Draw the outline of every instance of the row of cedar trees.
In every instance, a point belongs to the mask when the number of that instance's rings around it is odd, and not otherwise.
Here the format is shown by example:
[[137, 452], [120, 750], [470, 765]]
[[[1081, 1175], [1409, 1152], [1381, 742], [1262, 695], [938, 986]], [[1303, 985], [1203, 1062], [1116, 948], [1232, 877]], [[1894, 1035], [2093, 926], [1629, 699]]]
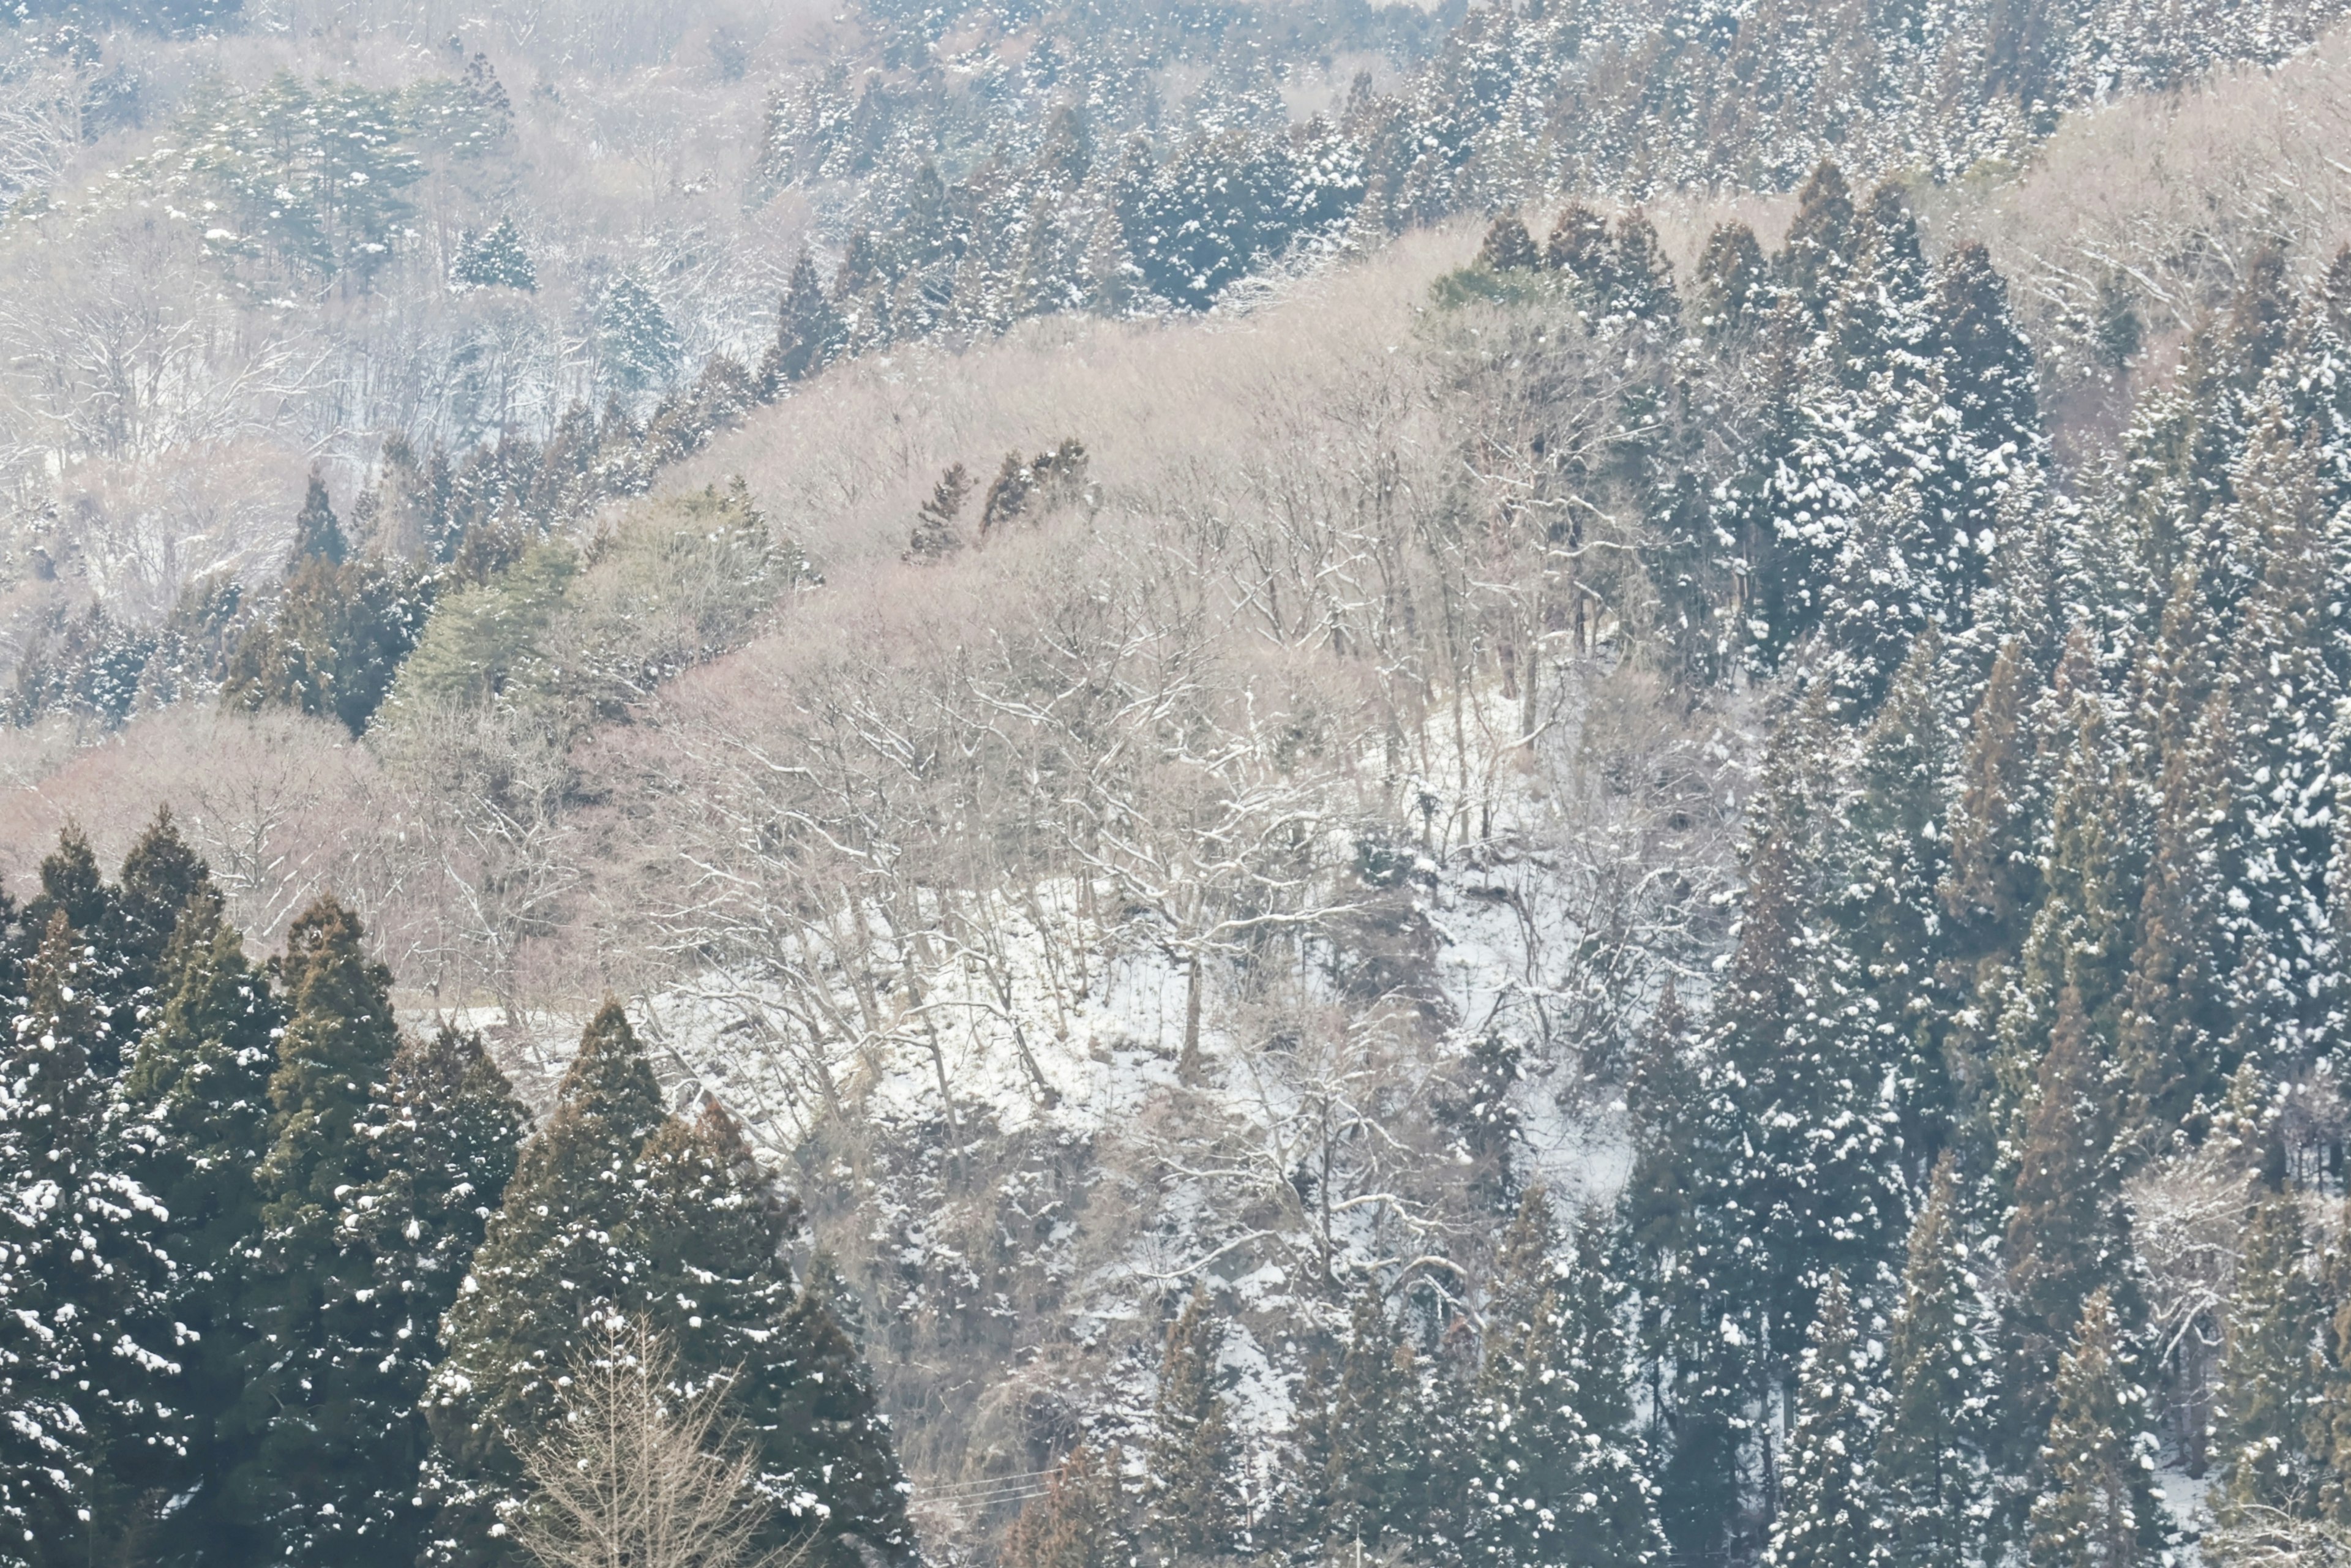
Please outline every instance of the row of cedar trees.
[[220, 894], [164, 815], [106, 884], [85, 840], [69, 831], [21, 911], [0, 895], [0, 986], [10, 1026], [0, 1044], [0, 1564], [515, 1563], [525, 1454], [560, 1418], [557, 1383], [594, 1323], [622, 1313], [675, 1348], [681, 1393], [721, 1380], [753, 1446], [769, 1546], [813, 1536], [814, 1561], [908, 1561], [914, 1552], [893, 1445], [824, 1284], [798, 1288], [781, 1251], [796, 1224], [721, 1108], [672, 1115], [620, 1006], [603, 1008], [537, 1134], [477, 1037], [451, 1029], [405, 1040], [393, 1021], [387, 969], [367, 956], [352, 914], [323, 899], [291, 925], [283, 955], [256, 965], [223, 915]]
[[[2158, 1458], [2211, 1483], [2208, 1560], [2273, 1563], [2351, 1530], [2351, 1229], [2339, 1213], [2351, 1004], [2351, 251], [2303, 282], [2268, 250], [2193, 330], [2177, 376], [2142, 390], [2123, 436], [2063, 494], [2049, 484], [2029, 353], [1972, 357], [1990, 337], [1963, 251], [1926, 267], [1893, 202], [1855, 205], [1815, 178], [1789, 252], [1759, 267], [1737, 230], [1717, 236], [1698, 293], [1751, 279], [1767, 350], [1791, 364], [1780, 478], [1729, 501], [1771, 529], [1752, 635], [1772, 657], [1771, 737], [1753, 805], [1740, 936], [1703, 1017], [1665, 996], [1627, 1071], [1636, 1158], [1620, 1206], [1588, 1221], [1562, 1268], [1539, 1192], [1510, 1228], [1478, 1325], [1406, 1333], [1374, 1291], [1306, 1392], [1304, 1423], [1257, 1519], [1238, 1512], [1222, 1396], [1186, 1368], [1215, 1337], [1203, 1297], [1171, 1340], [1156, 1449], [1131, 1488], [1107, 1456], [1081, 1449], [1008, 1543], [1019, 1568], [1095, 1568], [1144, 1543], [1165, 1557], [1274, 1548], [1300, 1559], [1396, 1551], [1435, 1563], [1769, 1563], [1774, 1568], [2025, 1562], [2036, 1568], [2151, 1568], [2180, 1547], [2156, 1484]], [[1567, 272], [1581, 289], [1639, 287], [1640, 231], [1598, 246], [1573, 213], [1547, 255], [1512, 220], [1498, 225], [1484, 270]], [[2212, 1256], [2184, 1262], [2161, 1239], [2198, 1202], [2220, 1216]], [[1845, 245], [1798, 247], [1837, 224], [1869, 236]]]
[[72, 712], [119, 724], [133, 712], [219, 691], [235, 707], [285, 706], [340, 721], [355, 735], [364, 730], [442, 592], [484, 581], [514, 562], [534, 540], [587, 517], [603, 502], [644, 493], [656, 475], [825, 365], [841, 349], [841, 327], [812, 262], [802, 255], [781, 302], [777, 335], [756, 371], [724, 352], [713, 355], [696, 379], [670, 392], [643, 421], [615, 397], [601, 415], [576, 402], [541, 443], [509, 430], [455, 460], [438, 446], [423, 454], [400, 436], [386, 443], [377, 484], [356, 498], [347, 529], [333, 514], [325, 485], [313, 474], [280, 582], [266, 595], [226, 575], [193, 581], [161, 626], [141, 627], [110, 615], [101, 604], [52, 628], [27, 651], [0, 716], [23, 725], [51, 712]]

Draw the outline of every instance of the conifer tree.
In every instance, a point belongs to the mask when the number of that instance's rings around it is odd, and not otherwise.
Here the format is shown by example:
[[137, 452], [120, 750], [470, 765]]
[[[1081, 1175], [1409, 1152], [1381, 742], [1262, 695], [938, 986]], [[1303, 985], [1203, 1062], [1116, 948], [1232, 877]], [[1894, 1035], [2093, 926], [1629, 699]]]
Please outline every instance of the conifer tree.
[[438, 1505], [428, 1553], [433, 1562], [465, 1563], [513, 1562], [511, 1534], [520, 1506], [521, 1469], [509, 1436], [543, 1430], [557, 1410], [554, 1382], [582, 1324], [624, 1307], [624, 1291], [646, 1269], [645, 1260], [623, 1249], [618, 1236], [631, 1215], [637, 1154], [664, 1120], [659, 1087], [621, 1005], [608, 1002], [585, 1030], [580, 1050], [558, 1090], [556, 1104], [524, 1152], [472, 1265], [472, 1282], [450, 1309], [444, 1331], [445, 1354], [428, 1387], [424, 1406], [436, 1449], [427, 1492]]
[[1327, 1552], [1354, 1542], [1376, 1552], [1390, 1537], [1408, 1538], [1416, 1469], [1414, 1451], [1420, 1436], [1411, 1428], [1417, 1394], [1408, 1352], [1391, 1330], [1383, 1299], [1375, 1287], [1366, 1284], [1352, 1312], [1351, 1331], [1330, 1405], [1322, 1490], [1327, 1500], [1324, 1548]]
[[1767, 267], [1758, 241], [1749, 225], [1737, 222], [1720, 225], [1710, 234], [1692, 280], [1691, 319], [1699, 332], [1710, 342], [1722, 342], [1751, 329], [1766, 311], [1769, 286]]
[[1933, 312], [1945, 395], [1980, 460], [1973, 477], [1979, 486], [1998, 486], [2015, 465], [2038, 461], [2042, 439], [2033, 354], [2009, 310], [2005, 285], [1981, 243], [1969, 242], [1954, 247], [1935, 269]]
[[359, 920], [331, 897], [319, 899], [291, 926], [278, 971], [287, 1014], [268, 1092], [274, 1110], [271, 1147], [256, 1176], [264, 1196], [252, 1307], [258, 1334], [246, 1372], [241, 1420], [252, 1444], [232, 1481], [249, 1524], [262, 1531], [269, 1554], [306, 1561], [331, 1553], [342, 1561], [396, 1565], [412, 1560], [422, 1519], [413, 1500], [419, 1455], [400, 1367], [382, 1332], [372, 1249], [350, 1223], [350, 1198], [378, 1180], [374, 1136], [399, 1040], [390, 1000], [391, 972], [364, 954]]
[[780, 1251], [798, 1218], [758, 1166], [734, 1120], [713, 1100], [693, 1122], [673, 1117], [646, 1142], [636, 1161], [638, 1194], [613, 1242], [643, 1267], [623, 1288], [633, 1313], [675, 1346], [682, 1377], [730, 1381], [730, 1402], [758, 1451], [757, 1486], [778, 1509], [770, 1545], [782, 1547], [810, 1528], [818, 1531], [822, 1558], [841, 1568], [854, 1568], [864, 1560], [910, 1560], [914, 1547], [894, 1449], [857, 1349], [815, 1281], [796, 1293]]
[[191, 1331], [177, 1357], [184, 1369], [171, 1396], [187, 1413], [188, 1451], [172, 1490], [193, 1494], [176, 1517], [186, 1532], [173, 1561], [214, 1551], [225, 1562], [257, 1556], [262, 1548], [231, 1506], [224, 1480], [240, 1461], [241, 1396], [257, 1349], [250, 1308], [263, 1196], [255, 1177], [271, 1145], [269, 1087], [283, 1016], [266, 974], [247, 961], [237, 932], [225, 921], [217, 891], [205, 884], [189, 899], [161, 966], [159, 1017], [145, 1035], [122, 1088], [116, 1121], [126, 1171], [159, 1199], [171, 1216], [170, 1249], [176, 1265], [166, 1305], [171, 1320]]
[[101, 1058], [117, 1048], [113, 1006], [122, 978], [113, 951], [121, 917], [118, 890], [107, 883], [88, 838], [78, 825], [70, 821], [61, 830], [57, 847], [42, 860], [37, 871], [40, 890], [26, 903], [18, 925], [24, 961], [28, 969], [45, 942], [55, 915], [62, 913], [87, 949], [82, 981], [109, 1038], [97, 1046]]
[[1159, 1561], [1171, 1564], [1222, 1556], [1233, 1550], [1238, 1523], [1232, 1489], [1233, 1439], [1217, 1377], [1223, 1328], [1211, 1311], [1205, 1285], [1199, 1286], [1170, 1328], [1163, 1358], [1148, 1463], [1146, 1504], [1151, 1548]]
[[2171, 1526], [2154, 1489], [2153, 1461], [2156, 1444], [2145, 1391], [2135, 1381], [2123, 1333], [2106, 1291], [2101, 1288], [2085, 1301], [2078, 1327], [2056, 1368], [2053, 1418], [2041, 1460], [2048, 1482], [2032, 1508], [2027, 1561], [2041, 1568], [2149, 1568], [2164, 1560]]
[[294, 568], [313, 560], [320, 560], [330, 566], [342, 566], [349, 555], [349, 543], [333, 508], [324, 480], [315, 467], [309, 474], [304, 503], [296, 517], [289, 555], [289, 574]]
[[1922, 1568], [1962, 1568], [1982, 1560], [1990, 1520], [1999, 1395], [1996, 1324], [1982, 1292], [1991, 1260], [1989, 1249], [1970, 1242], [1956, 1157], [1948, 1152], [1938, 1164], [1927, 1202], [1913, 1228], [1899, 1301], [1888, 1340], [1886, 1410], [1876, 1444], [1874, 1482], [1885, 1522], [1886, 1560]]
[[2006, 1248], [2009, 1307], [2007, 1381], [2022, 1441], [2046, 1427], [2059, 1358], [2087, 1299], [2097, 1293], [2103, 1313], [2114, 1311], [2107, 1290], [2120, 1281], [2130, 1256], [2127, 1219], [2112, 1156], [2114, 1126], [2112, 1090], [2103, 1078], [2078, 992], [2069, 985], [2061, 995], [2048, 1051], [2041, 1065], [2023, 1136]]
[[184, 1413], [167, 1396], [183, 1347], [167, 1316], [172, 1268], [162, 1248], [169, 1217], [135, 1179], [114, 1169], [105, 1134], [106, 1087], [92, 1068], [111, 1028], [96, 994], [96, 956], [59, 907], [53, 911], [27, 977], [27, 996], [0, 1059], [0, 1563], [99, 1561], [116, 1552], [137, 1552], [163, 1497], [142, 1494], [171, 1474], [188, 1446]]
[[1850, 264], [1855, 211], [1848, 186], [1837, 166], [1825, 161], [1817, 166], [1798, 194], [1798, 209], [1774, 265], [1779, 285], [1800, 305], [1808, 321], [1814, 327], [1824, 321]]
[[1612, 265], [1605, 222], [1597, 213], [1580, 204], [1572, 204], [1559, 215], [1544, 249], [1544, 264], [1552, 270], [1565, 274], [1574, 289], [1590, 303], [1604, 298], [1610, 287]]
[[2231, 1031], [2220, 977], [2220, 862], [2214, 824], [2224, 820], [2230, 729], [2228, 704], [2218, 697], [2207, 705], [2191, 735], [2167, 748], [2155, 804], [2152, 850], [2139, 904], [2137, 935], [2119, 1012], [2116, 1054], [2126, 1096], [2125, 1126], [2130, 1145], [2144, 1151], [2168, 1137], [2197, 1102], [2219, 1099], [2225, 1070], [2220, 1048]]
[[503, 214], [496, 225], [466, 244], [450, 270], [452, 281], [463, 287], [505, 287], [535, 293], [537, 286], [536, 270], [511, 216]]
[[973, 486], [962, 463], [952, 465], [943, 475], [931, 496], [919, 509], [904, 559], [920, 564], [941, 561], [961, 551], [963, 541], [956, 522]]
[[1674, 287], [1672, 268], [1655, 227], [1644, 214], [1636, 210], [1619, 218], [1614, 235], [1614, 246], [1610, 267], [1613, 284], [1612, 311], [1650, 325], [1663, 334], [1675, 334], [1680, 323], [1680, 302]]
[[1841, 885], [1829, 906], [1836, 925], [1836, 960], [1849, 970], [1838, 977], [1850, 997], [1844, 1010], [1851, 1029], [1873, 1044], [1867, 1057], [1896, 1070], [1905, 1145], [1922, 1163], [1947, 1140], [1956, 1112], [1938, 1026], [1950, 1008], [1938, 972], [1950, 947], [1939, 889], [1949, 874], [1949, 840], [1938, 829], [1945, 819], [1949, 726], [1937, 690], [1945, 645], [1930, 629], [1912, 649], [1885, 702], [1863, 737], [1836, 852]]
[[1875, 1371], [1856, 1340], [1850, 1296], [1840, 1276], [1834, 1276], [1823, 1291], [1799, 1371], [1794, 1423], [1788, 1435], [1783, 1494], [1764, 1558], [1767, 1568], [1865, 1568], [1876, 1561], [1881, 1540], [1869, 1461], [1880, 1419]]
[[796, 261], [780, 303], [778, 335], [762, 362], [758, 376], [762, 396], [774, 397], [784, 386], [804, 380], [820, 370], [839, 353], [845, 327], [822, 287], [812, 259], [804, 250]]
[[1621, 1294], [1606, 1280], [1596, 1220], [1583, 1227], [1576, 1270], [1564, 1270], [1555, 1256], [1560, 1239], [1547, 1194], [1539, 1186], [1530, 1190], [1501, 1245], [1486, 1319], [1484, 1356], [1475, 1412], [1480, 1426], [1469, 1559], [1504, 1568], [1645, 1563], [1663, 1556], [1647, 1477], [1631, 1448], [1627, 1358], [1614, 1321]]
[[1499, 215], [1489, 226], [1478, 256], [1478, 266], [1496, 273], [1535, 269], [1542, 265], [1542, 256], [1520, 216], [1514, 212]]
[[2301, 1204], [2294, 1193], [2267, 1192], [2254, 1207], [2245, 1235], [2228, 1313], [2226, 1348], [2220, 1376], [2213, 1450], [2220, 1465], [2215, 1515], [2225, 1523], [2271, 1510], [2311, 1517], [2333, 1475], [2325, 1423], [2321, 1334], [2325, 1313], [2310, 1262]]
[[681, 350], [674, 325], [649, 287], [632, 275], [622, 272], [611, 285], [596, 312], [598, 343], [606, 372], [616, 385], [631, 392], [666, 386], [674, 375]]
[[182, 838], [169, 807], [164, 806], [133, 844], [122, 864], [117, 892], [119, 926], [112, 942], [122, 972], [118, 984], [119, 1007], [129, 1010], [120, 1029], [126, 1045], [132, 1043], [163, 1002], [158, 992], [164, 958], [182, 913], [193, 896], [213, 891], [207, 866]]
[[1979, 947], [2001, 948], [2018, 939], [2039, 891], [2039, 868], [2033, 850], [2040, 805], [2027, 706], [2028, 683], [2034, 678], [2022, 640], [2011, 637], [2002, 642], [1969, 727], [1959, 768], [1957, 798], [1948, 829], [1951, 869], [1942, 893], [1947, 909], [1971, 928]]

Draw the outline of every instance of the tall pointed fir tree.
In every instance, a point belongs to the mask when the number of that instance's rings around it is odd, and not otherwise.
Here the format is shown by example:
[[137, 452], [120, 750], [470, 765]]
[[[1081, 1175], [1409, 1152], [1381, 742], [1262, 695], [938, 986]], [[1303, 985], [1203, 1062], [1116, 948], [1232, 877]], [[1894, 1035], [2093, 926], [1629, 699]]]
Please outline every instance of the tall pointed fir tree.
[[109, 969], [57, 906], [26, 977], [27, 997], [0, 1060], [0, 1563], [63, 1564], [145, 1553], [165, 1497], [153, 1490], [171, 1478], [188, 1444], [183, 1415], [171, 1396], [183, 1345], [169, 1317], [172, 1267], [163, 1249], [169, 1216], [135, 1179], [113, 1168], [105, 1132], [107, 1092], [92, 1063], [110, 1051], [96, 981]]
[[1646, 1563], [1664, 1557], [1649, 1480], [1632, 1446], [1627, 1357], [1613, 1320], [1621, 1294], [1607, 1281], [1596, 1222], [1585, 1228], [1577, 1270], [1564, 1270], [1557, 1258], [1560, 1239], [1547, 1194], [1539, 1186], [1530, 1190], [1502, 1243], [1485, 1319], [1484, 1356], [1475, 1412], [1479, 1428], [1478, 1473], [1471, 1490], [1472, 1534], [1466, 1545], [1468, 1561], [1500, 1568]]
[[761, 396], [772, 398], [786, 386], [804, 380], [819, 371], [841, 351], [846, 333], [845, 324], [827, 295], [811, 258], [804, 250], [796, 261], [779, 305], [778, 334], [758, 371]]
[[1374, 1285], [1365, 1284], [1353, 1308], [1350, 1335], [1330, 1397], [1321, 1479], [1326, 1512], [1320, 1544], [1325, 1555], [1358, 1548], [1376, 1553], [1396, 1542], [1409, 1539], [1425, 1466], [1417, 1462], [1420, 1434], [1414, 1429], [1418, 1391], [1408, 1352], [1390, 1326], [1383, 1296]]
[[248, 1524], [230, 1506], [224, 1479], [239, 1463], [241, 1393], [259, 1349], [250, 1311], [263, 1196], [255, 1176], [271, 1147], [270, 1083], [283, 1015], [265, 973], [247, 961], [238, 932], [225, 920], [218, 891], [205, 885], [189, 899], [160, 967], [161, 1016], [141, 1040], [120, 1094], [117, 1123], [126, 1167], [170, 1212], [176, 1269], [168, 1304], [172, 1320], [188, 1329], [175, 1398], [187, 1412], [188, 1454], [172, 1490], [185, 1496], [162, 1554], [172, 1563], [233, 1563], [259, 1560], [261, 1550]]
[[1238, 1520], [1233, 1488], [1234, 1440], [1218, 1379], [1223, 1327], [1213, 1312], [1205, 1286], [1199, 1286], [1167, 1333], [1147, 1461], [1147, 1551], [1153, 1560], [1166, 1564], [1186, 1563], [1232, 1554], [1237, 1542]]
[[2251, 1522], [2267, 1510], [2312, 1518], [2334, 1476], [2327, 1427], [2323, 1331], [2326, 1313], [2311, 1261], [2301, 1202], [2288, 1190], [2264, 1193], [2253, 1209], [2244, 1238], [2227, 1316], [2227, 1335], [2216, 1404], [2213, 1453], [2220, 1468], [2213, 1513], [2222, 1523]]
[[413, 1558], [422, 1517], [414, 1502], [417, 1455], [397, 1364], [383, 1335], [371, 1249], [348, 1223], [349, 1199], [378, 1178], [373, 1139], [399, 1040], [390, 1000], [391, 972], [364, 953], [359, 920], [332, 898], [319, 899], [293, 924], [277, 969], [287, 1013], [269, 1090], [274, 1111], [272, 1145], [256, 1176], [264, 1197], [251, 1305], [259, 1336], [247, 1370], [241, 1420], [252, 1446], [232, 1481], [246, 1521], [261, 1532], [266, 1560], [308, 1562], [330, 1555], [350, 1563], [405, 1564]]
[[2167, 1561], [2172, 1527], [2155, 1488], [2156, 1440], [2147, 1392], [2136, 1381], [2125, 1335], [2105, 1290], [2086, 1299], [2076, 1332], [2057, 1366], [2053, 1395], [2054, 1415], [2040, 1462], [2046, 1484], [2032, 1507], [2026, 1560], [2036, 1568], [2147, 1568]]
[[2060, 996], [2051, 1044], [2040, 1070], [2018, 1159], [2014, 1200], [2005, 1242], [2007, 1297], [2004, 1335], [2010, 1403], [2009, 1464], [2031, 1452], [2050, 1420], [2060, 1358], [2089, 1297], [2098, 1295], [2103, 1313], [2116, 1310], [2107, 1290], [2126, 1284], [2132, 1252], [2113, 1151], [2115, 1126], [2112, 1088], [2105, 1080], [2078, 992], [2069, 985]]
[[437, 1508], [427, 1560], [455, 1564], [519, 1563], [514, 1534], [523, 1503], [522, 1469], [514, 1444], [547, 1428], [558, 1411], [554, 1385], [584, 1323], [623, 1309], [623, 1291], [645, 1271], [645, 1260], [626, 1251], [619, 1239], [632, 1207], [638, 1152], [664, 1119], [658, 1084], [622, 1008], [609, 1001], [587, 1028], [549, 1114], [526, 1148], [444, 1327], [445, 1357], [433, 1375], [424, 1403], [435, 1447], [427, 1489]]
[[1882, 1537], [1869, 1462], [1880, 1418], [1876, 1369], [1857, 1337], [1851, 1297], [1841, 1277], [1833, 1276], [1819, 1296], [1819, 1311], [1808, 1336], [1797, 1379], [1794, 1420], [1788, 1436], [1782, 1496], [1764, 1559], [1766, 1568], [1865, 1568], [1876, 1561]]
[[1996, 1263], [1990, 1248], [1970, 1239], [1957, 1158], [1948, 1152], [1937, 1167], [1928, 1199], [1913, 1227], [1899, 1301], [1888, 1338], [1886, 1410], [1874, 1457], [1875, 1487], [1884, 1523], [1886, 1561], [1915, 1568], [1961, 1568], [1983, 1561], [1992, 1513], [1992, 1469], [1999, 1411], [1997, 1322], [1983, 1292]]
[[174, 936], [181, 915], [192, 897], [212, 891], [208, 867], [181, 836], [171, 810], [162, 807], [125, 856], [116, 893], [118, 927], [112, 942], [121, 968], [118, 1007], [129, 1012], [116, 1023], [123, 1050], [131, 1050], [168, 998], [161, 992], [165, 954]]
[[692, 1121], [673, 1117], [645, 1144], [637, 1159], [637, 1199], [614, 1240], [623, 1254], [643, 1260], [643, 1271], [622, 1288], [627, 1312], [655, 1328], [676, 1351], [680, 1374], [689, 1381], [721, 1380], [758, 1460], [755, 1486], [774, 1511], [763, 1543], [781, 1550], [812, 1531], [817, 1560], [837, 1568], [912, 1560], [914, 1545], [893, 1445], [860, 1354], [816, 1281], [796, 1292], [781, 1251], [798, 1219], [760, 1169], [734, 1119], [713, 1100]]

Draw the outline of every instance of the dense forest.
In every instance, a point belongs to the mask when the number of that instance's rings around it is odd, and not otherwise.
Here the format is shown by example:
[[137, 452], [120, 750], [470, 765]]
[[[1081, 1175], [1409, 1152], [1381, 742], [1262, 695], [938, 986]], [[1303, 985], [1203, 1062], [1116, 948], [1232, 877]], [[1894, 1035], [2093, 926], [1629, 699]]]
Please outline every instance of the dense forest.
[[2351, 36], [2319, 6], [1007, 5], [820, 11], [599, 1], [469, 12], [249, 2], [22, 7], [0, 41], [0, 1564], [1158, 1565], [2252, 1568], [2351, 1557]]

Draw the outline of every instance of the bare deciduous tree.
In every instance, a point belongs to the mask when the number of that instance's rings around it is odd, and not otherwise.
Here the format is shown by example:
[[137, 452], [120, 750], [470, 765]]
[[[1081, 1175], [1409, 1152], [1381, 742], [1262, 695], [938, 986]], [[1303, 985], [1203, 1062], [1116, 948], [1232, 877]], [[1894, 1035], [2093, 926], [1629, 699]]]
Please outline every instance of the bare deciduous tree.
[[726, 1409], [728, 1384], [716, 1379], [691, 1392], [680, 1391], [674, 1354], [656, 1332], [641, 1322], [613, 1315], [603, 1322], [601, 1335], [576, 1352], [561, 1396], [561, 1425], [522, 1456], [536, 1497], [519, 1531], [523, 1545], [545, 1568], [787, 1568], [807, 1553], [809, 1537], [772, 1549], [758, 1545], [775, 1511], [756, 1493], [756, 1458]]

